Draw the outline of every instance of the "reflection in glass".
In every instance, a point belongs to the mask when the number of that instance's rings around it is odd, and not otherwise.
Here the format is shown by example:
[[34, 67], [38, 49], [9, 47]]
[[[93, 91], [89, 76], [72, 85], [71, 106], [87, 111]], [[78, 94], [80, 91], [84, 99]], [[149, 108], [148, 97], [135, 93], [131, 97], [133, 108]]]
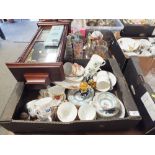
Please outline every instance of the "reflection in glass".
[[50, 29], [44, 29], [41, 33], [37, 40], [38, 41], [46, 41], [48, 35], [50, 31]]
[[41, 64], [41, 62], [45, 63], [56, 62], [57, 60], [57, 59], [59, 52], [59, 48], [57, 47], [46, 47], [44, 46], [44, 42], [36, 42], [30, 53], [25, 61], [27, 63], [36, 63], [40, 62]]

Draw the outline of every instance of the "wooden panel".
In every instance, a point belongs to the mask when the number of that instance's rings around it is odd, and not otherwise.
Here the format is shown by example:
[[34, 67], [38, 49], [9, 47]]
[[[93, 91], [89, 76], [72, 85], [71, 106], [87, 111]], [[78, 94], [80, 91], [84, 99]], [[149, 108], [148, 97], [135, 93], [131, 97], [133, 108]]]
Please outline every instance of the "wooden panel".
[[51, 63], [34, 64], [17, 63], [8, 63], [6, 64], [7, 66], [10, 70], [18, 82], [19, 81], [23, 81], [25, 82], [24, 74], [31, 73], [45, 73], [49, 75], [50, 82], [51, 81], [60, 81], [64, 80], [65, 76], [64, 77], [63, 63], [61, 62], [57, 63]]

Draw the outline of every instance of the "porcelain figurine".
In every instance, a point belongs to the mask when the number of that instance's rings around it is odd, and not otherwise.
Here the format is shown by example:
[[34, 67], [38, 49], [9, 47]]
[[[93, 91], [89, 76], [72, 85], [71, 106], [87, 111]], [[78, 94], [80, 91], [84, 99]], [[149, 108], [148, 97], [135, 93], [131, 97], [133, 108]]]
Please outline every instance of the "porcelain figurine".
[[82, 96], [87, 96], [89, 91], [90, 86], [89, 86], [87, 82], [81, 82], [80, 87], [80, 92]]

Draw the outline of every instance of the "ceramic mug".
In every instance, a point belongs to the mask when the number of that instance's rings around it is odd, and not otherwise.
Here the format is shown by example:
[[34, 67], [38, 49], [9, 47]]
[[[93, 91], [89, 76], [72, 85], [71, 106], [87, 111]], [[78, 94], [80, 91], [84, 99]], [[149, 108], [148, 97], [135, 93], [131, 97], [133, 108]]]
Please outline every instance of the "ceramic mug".
[[108, 73], [107, 71], [99, 71], [97, 74], [96, 85], [96, 89], [99, 90], [106, 91], [110, 90], [111, 86], [111, 84]]
[[100, 68], [100, 67], [105, 65], [106, 63], [106, 61], [100, 56], [96, 54], [93, 54], [86, 67], [85, 68], [85, 74], [86, 78], [88, 76], [93, 76], [95, 73], [96, 75], [96, 73]]
[[78, 115], [80, 120], [94, 120], [96, 117], [96, 110], [94, 106], [89, 104], [85, 104], [81, 106], [78, 111]]
[[62, 122], [71, 122], [75, 120], [77, 116], [77, 109], [75, 105], [69, 102], [65, 102], [61, 104], [58, 108], [57, 113], [58, 119]]
[[37, 116], [36, 115], [36, 107], [35, 102], [38, 100], [33, 100], [29, 102], [26, 104], [26, 107], [30, 116], [33, 117]]
[[45, 121], [52, 121], [51, 114], [52, 116], [52, 110], [51, 109], [52, 103], [52, 99], [49, 97], [44, 98], [40, 99], [35, 102], [36, 107], [35, 111], [36, 111], [37, 118], [40, 120]]

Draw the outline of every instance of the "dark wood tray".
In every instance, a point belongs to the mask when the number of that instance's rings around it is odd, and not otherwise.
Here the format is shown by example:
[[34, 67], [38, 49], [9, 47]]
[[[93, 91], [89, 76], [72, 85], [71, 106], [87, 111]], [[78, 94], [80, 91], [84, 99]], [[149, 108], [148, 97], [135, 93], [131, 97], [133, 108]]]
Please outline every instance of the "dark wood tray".
[[[90, 121], [82, 121], [76, 120], [72, 122], [68, 123], [64, 123], [55, 121], [51, 122], [43, 122], [27, 121], [21, 120], [19, 119], [19, 115], [24, 109], [25, 104], [29, 101], [36, 98], [38, 95], [38, 90], [34, 90], [34, 89], [31, 90], [26, 87], [28, 86], [20, 87], [20, 90], [16, 90], [10, 99], [2, 115], [0, 123], [3, 126], [7, 129], [17, 133], [66, 133], [81, 132], [100, 131], [121, 130], [128, 130], [137, 126], [141, 119], [141, 116], [135, 116], [131, 115], [131, 111], [138, 111], [133, 99], [130, 93], [129, 89], [122, 73], [115, 59], [108, 59], [106, 64], [102, 69], [113, 72], [117, 79], [117, 83], [115, 87], [114, 88], [113, 93], [123, 102], [126, 111], [125, 118], [120, 118], [109, 120], [105, 120], [101, 119]], [[81, 64], [86, 65], [88, 61], [86, 60], [81, 60], [77, 62]]]

